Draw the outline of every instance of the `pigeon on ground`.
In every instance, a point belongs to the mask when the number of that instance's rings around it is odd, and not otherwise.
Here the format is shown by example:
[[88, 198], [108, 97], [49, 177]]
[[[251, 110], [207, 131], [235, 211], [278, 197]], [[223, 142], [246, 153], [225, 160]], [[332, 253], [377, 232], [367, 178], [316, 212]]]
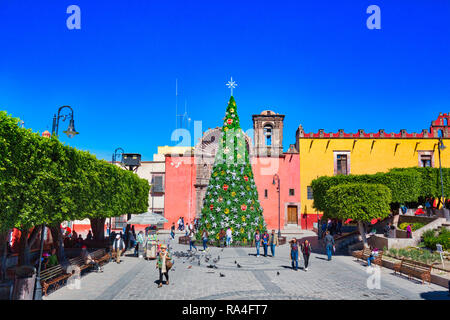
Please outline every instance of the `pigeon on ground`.
[[213, 262], [216, 263], [219, 261], [217, 259], [213, 259]]
[[220, 272], [220, 277], [225, 277], [225, 275], [221, 273]]
[[235, 259], [234, 263], [237, 264], [237, 261]]
[[240, 268], [241, 268], [241, 266], [238, 262], [237, 267]]
[[277, 274], [279, 277], [280, 274], [277, 270]]

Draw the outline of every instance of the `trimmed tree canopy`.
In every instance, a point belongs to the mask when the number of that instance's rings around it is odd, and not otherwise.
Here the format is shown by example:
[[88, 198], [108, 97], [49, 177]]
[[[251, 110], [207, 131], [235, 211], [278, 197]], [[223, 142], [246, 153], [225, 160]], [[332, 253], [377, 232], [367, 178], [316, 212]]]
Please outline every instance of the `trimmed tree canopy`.
[[136, 174], [119, 168], [95, 157], [87, 152], [74, 149], [59, 142], [56, 136], [49, 138], [42, 137], [28, 129], [21, 128], [17, 125], [19, 120], [8, 116], [5, 111], [0, 111], [0, 231], [4, 231], [14, 227], [21, 229], [27, 229], [45, 222], [49, 225], [54, 225], [66, 220], [75, 220], [89, 218], [99, 218], [115, 216], [130, 213], [142, 213], [148, 209], [148, 201], [149, 185], [147, 180], [139, 178]]
[[333, 186], [326, 193], [326, 207], [325, 215], [330, 218], [347, 219], [351, 219], [355, 221], [369, 222], [373, 219], [381, 218], [382, 219], [388, 216], [390, 211], [391, 193], [390, 189], [383, 185], [379, 184], [373, 184], [356, 183]]
[[[312, 181], [311, 185], [313, 190], [314, 203], [313, 207], [325, 213], [327, 207], [326, 204], [326, 195], [328, 190], [333, 186], [358, 183], [379, 184], [384, 185], [390, 189], [392, 198], [392, 203], [400, 204], [410, 202], [417, 202], [419, 198], [434, 197], [441, 197], [441, 190], [439, 168], [400, 168], [393, 169], [386, 173], [382, 173], [358, 175], [349, 175], [325, 176], [320, 177]], [[447, 198], [450, 194], [450, 168], [443, 168], [444, 194]]]

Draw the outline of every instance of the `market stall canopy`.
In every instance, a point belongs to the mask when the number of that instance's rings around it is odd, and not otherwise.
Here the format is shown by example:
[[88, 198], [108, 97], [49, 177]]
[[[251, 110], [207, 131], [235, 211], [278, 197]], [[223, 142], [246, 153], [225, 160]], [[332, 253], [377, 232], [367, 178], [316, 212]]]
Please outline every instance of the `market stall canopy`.
[[166, 223], [169, 221], [160, 214], [152, 212], [147, 212], [145, 213], [139, 214], [134, 216], [129, 220], [126, 222], [129, 224], [151, 225], [154, 225], [162, 223]]

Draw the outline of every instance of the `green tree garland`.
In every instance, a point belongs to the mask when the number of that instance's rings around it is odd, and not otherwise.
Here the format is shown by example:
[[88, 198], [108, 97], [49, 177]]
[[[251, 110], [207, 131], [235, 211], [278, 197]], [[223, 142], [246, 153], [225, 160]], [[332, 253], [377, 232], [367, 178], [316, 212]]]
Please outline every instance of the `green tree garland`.
[[[231, 95], [226, 111], [219, 145], [204, 201], [200, 221], [200, 231], [206, 229], [211, 239], [219, 239], [219, 233], [222, 228], [226, 230], [229, 226], [232, 230], [233, 240], [245, 244], [252, 239], [256, 230], [265, 231], [267, 227], [263, 215], [263, 210], [258, 199], [258, 193], [255, 183], [244, 134], [240, 126], [235, 100]], [[196, 236], [201, 237], [201, 232]]]

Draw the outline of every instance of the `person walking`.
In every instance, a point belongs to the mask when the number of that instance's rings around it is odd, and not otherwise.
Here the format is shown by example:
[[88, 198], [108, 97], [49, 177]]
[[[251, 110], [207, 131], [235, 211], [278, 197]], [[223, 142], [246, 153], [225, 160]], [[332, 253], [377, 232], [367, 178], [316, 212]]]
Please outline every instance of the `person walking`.
[[271, 233], [269, 242], [271, 250], [272, 257], [276, 256], [275, 255], [275, 247], [278, 246], [278, 236], [275, 232], [275, 230], [272, 230], [272, 233]]
[[134, 248], [135, 242], [135, 238], [133, 232], [133, 227], [135, 226], [131, 226], [128, 231], [127, 242], [127, 250]]
[[195, 245], [195, 235], [193, 230], [190, 230], [189, 235], [190, 243], [190, 247], [189, 251], [192, 251], [192, 246], [197, 252], [197, 249]]
[[407, 238], [412, 238], [412, 231], [411, 224], [409, 224], [406, 229], [407, 234]]
[[137, 236], [137, 241], [135, 249], [135, 256], [142, 257], [143, 257], [144, 241], [144, 235], [143, 231], [139, 231], [138, 235]]
[[269, 235], [266, 230], [262, 236], [262, 239], [264, 251], [264, 257], [267, 257], [268, 246], [269, 240]]
[[338, 235], [342, 235], [342, 220], [338, 220], [337, 225], [337, 231]]
[[259, 251], [260, 253], [261, 236], [258, 229], [257, 231], [256, 229], [255, 238], [256, 255], [256, 257], [259, 257], [260, 256]]
[[226, 243], [227, 247], [230, 247], [230, 245], [232, 241], [232, 231], [230, 227], [229, 226], [226, 232]]
[[173, 241], [175, 238], [175, 223], [173, 222], [171, 227], [171, 231], [170, 235], [171, 235]]
[[224, 229], [222, 227], [219, 233], [219, 245], [222, 249], [225, 245], [226, 237], [226, 233]]
[[172, 264], [172, 257], [171, 253], [167, 250], [167, 248], [165, 244], [161, 244], [161, 250], [158, 256], [156, 267], [159, 268], [160, 281], [159, 282], [158, 288], [162, 287], [163, 281], [163, 275], [165, 276], [166, 280], [166, 285], [169, 285], [169, 278], [168, 271], [169, 271]]
[[296, 271], [298, 270], [298, 243], [296, 238], [294, 237], [290, 242], [291, 249], [290, 253], [291, 257], [292, 269]]
[[326, 231], [326, 235], [324, 239], [325, 243], [326, 250], [328, 258], [328, 261], [331, 261], [332, 254], [332, 250], [335, 250], [335, 242], [333, 236], [331, 236], [329, 231]]
[[206, 229], [203, 229], [202, 237], [203, 243], [203, 248], [205, 252], [208, 248], [207, 246], [208, 238], [208, 233]]
[[307, 240], [305, 240], [301, 246], [301, 248], [304, 260], [304, 266], [305, 264], [304, 270], [307, 271], [308, 271], [309, 258], [311, 253], [311, 245], [309, 241]]
[[117, 253], [116, 254], [116, 263], [118, 263], [118, 265], [121, 261], [120, 257], [122, 253], [125, 248], [125, 244], [123, 240], [120, 235], [119, 233], [117, 236], [116, 234], [116, 238], [113, 244], [113, 252]]
[[428, 217], [431, 217], [432, 215], [432, 209], [431, 200], [428, 198], [427, 197], [425, 204], [426, 212]]

